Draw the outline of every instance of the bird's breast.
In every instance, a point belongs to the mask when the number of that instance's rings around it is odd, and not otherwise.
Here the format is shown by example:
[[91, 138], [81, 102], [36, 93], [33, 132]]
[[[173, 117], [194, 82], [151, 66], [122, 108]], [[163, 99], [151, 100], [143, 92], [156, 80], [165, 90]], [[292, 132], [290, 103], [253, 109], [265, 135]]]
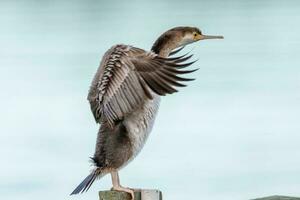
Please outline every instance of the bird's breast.
[[124, 121], [124, 125], [126, 126], [128, 132], [132, 147], [133, 158], [138, 154], [144, 145], [148, 137], [148, 136], [152, 129], [155, 119], [159, 106], [160, 100], [160, 96], [156, 95], [155, 94], [153, 100], [146, 100], [142, 107], [138, 109], [129, 115], [125, 117]]

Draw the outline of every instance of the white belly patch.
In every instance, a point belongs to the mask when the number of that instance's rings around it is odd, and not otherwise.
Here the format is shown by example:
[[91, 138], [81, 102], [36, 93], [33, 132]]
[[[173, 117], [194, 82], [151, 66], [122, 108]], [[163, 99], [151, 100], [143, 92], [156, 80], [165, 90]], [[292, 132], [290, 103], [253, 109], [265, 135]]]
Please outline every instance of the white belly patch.
[[124, 123], [127, 129], [131, 141], [133, 156], [132, 154], [132, 159], [138, 154], [144, 145], [148, 137], [148, 136], [152, 129], [155, 119], [159, 106], [160, 101], [160, 97], [156, 95], [153, 100], [149, 100], [144, 104], [142, 108], [134, 112], [130, 115], [125, 118]]

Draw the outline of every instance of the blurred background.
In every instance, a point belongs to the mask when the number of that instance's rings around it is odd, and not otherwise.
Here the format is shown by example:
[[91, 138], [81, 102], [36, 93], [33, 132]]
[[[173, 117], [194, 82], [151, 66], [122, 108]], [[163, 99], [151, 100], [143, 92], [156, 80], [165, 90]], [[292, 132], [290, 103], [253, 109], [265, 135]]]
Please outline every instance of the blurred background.
[[178, 93], [163, 98], [156, 123], [145, 147], [136, 159], [121, 171], [121, 183], [125, 186], [141, 188], [157, 188], [162, 190], [166, 200], [198, 199], [220, 200], [242, 200], [276, 194], [300, 196], [300, 55], [300, 1], [263, 0], [241, 1], [237, 0], [223, 1], [144, 0], [120, 1], [113, 0], [107, 1], [16, 1], [0, 0], [0, 101], [0, 198], [6, 200], [37, 199], [52, 200], [56, 199], [97, 200], [97, 191], [111, 188], [111, 181], [109, 175], [95, 183], [87, 194], [76, 196], [68, 196], [90, 170], [89, 156], [93, 155], [98, 126], [94, 121], [86, 98], [90, 83], [104, 52], [116, 43], [129, 44], [149, 50], [156, 39], [161, 33], [175, 26], [186, 25], [199, 27], [204, 34], [224, 35], [225, 39], [204, 41], [188, 46], [183, 53], [191, 50], [199, 60], [194, 66], [201, 69], [190, 76], [197, 78]]

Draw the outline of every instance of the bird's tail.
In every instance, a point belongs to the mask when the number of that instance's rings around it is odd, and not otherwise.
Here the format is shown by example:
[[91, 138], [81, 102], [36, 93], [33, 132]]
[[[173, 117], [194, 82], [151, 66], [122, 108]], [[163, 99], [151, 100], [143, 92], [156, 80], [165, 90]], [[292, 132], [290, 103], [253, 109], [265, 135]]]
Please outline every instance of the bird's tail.
[[91, 172], [82, 182], [78, 185], [70, 195], [72, 195], [82, 193], [88, 191], [91, 185], [92, 185], [96, 178], [100, 176], [100, 177], [103, 176], [101, 168], [97, 168]]

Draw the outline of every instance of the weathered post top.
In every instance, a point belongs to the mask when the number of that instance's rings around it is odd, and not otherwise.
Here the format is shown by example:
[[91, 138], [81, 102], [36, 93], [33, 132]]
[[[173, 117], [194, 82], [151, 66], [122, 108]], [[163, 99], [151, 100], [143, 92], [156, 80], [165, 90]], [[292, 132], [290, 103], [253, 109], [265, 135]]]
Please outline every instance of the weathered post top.
[[[134, 193], [135, 199], [133, 200], [162, 200], [162, 195], [161, 191], [157, 190], [150, 190], [142, 189], [144, 190], [135, 191]], [[99, 200], [131, 200], [131, 198], [130, 194], [126, 193], [127, 192], [111, 191], [100, 191], [99, 194]]]

